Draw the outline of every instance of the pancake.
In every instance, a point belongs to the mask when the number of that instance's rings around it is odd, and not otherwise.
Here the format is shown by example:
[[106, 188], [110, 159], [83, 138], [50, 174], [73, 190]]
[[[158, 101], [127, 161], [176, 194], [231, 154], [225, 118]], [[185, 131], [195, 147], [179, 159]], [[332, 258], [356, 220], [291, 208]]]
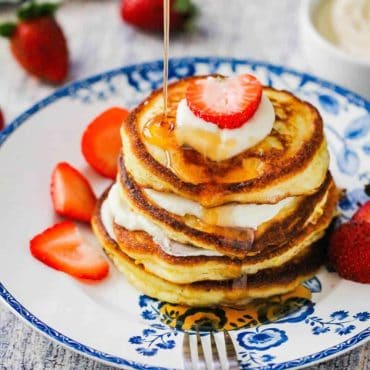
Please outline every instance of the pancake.
[[316, 193], [308, 196], [296, 197], [294, 204], [283, 208], [275, 217], [259, 226], [255, 232], [253, 245], [249, 244], [251, 237], [251, 230], [231, 227], [222, 227], [208, 224], [191, 215], [181, 216], [171, 213], [153, 203], [144, 193], [142, 187], [135, 182], [132, 175], [126, 171], [122, 156], [119, 162], [119, 170], [118, 181], [124, 198], [135, 212], [143, 215], [152, 222], [159, 226], [167, 235], [171, 239], [180, 243], [193, 245], [202, 248], [219, 252], [230, 257], [240, 259], [283, 244], [290, 239], [294, 239], [299, 233], [313, 213], [317, 203], [324, 197], [332, 181], [329, 171], [325, 180]]
[[[200, 76], [181, 80], [170, 85], [168, 91], [168, 115], [163, 117], [163, 95], [161, 89], [154, 92], [132, 112], [121, 128], [122, 152], [119, 159], [116, 183], [100, 197], [92, 219], [93, 229], [103, 248], [119, 270], [124, 273], [130, 283], [149, 296], [172, 303], [198, 307], [222, 305], [243, 306], [252, 300], [288, 292], [296, 288], [300, 283], [314, 275], [325, 259], [325, 245], [319, 241], [335, 215], [338, 192], [328, 168], [329, 158], [322, 120], [316, 108], [287, 92], [264, 86], [262, 101], [268, 103], [269, 111], [248, 135], [223, 131], [221, 136], [213, 131], [203, 130], [204, 123], [181, 111], [182, 107], [189, 110], [184, 100], [189, 82], [208, 77]], [[176, 127], [176, 111], [180, 100], [179, 123]], [[247, 143], [257, 144], [243, 151]], [[178, 143], [191, 143], [192, 147]], [[262, 103], [259, 112], [264, 112]]]
[[119, 270], [124, 273], [130, 283], [141, 291], [150, 296], [170, 303], [201, 307], [202, 306], [228, 305], [235, 306], [244, 306], [253, 299], [262, 298], [291, 291], [301, 283], [313, 276], [322, 263], [324, 256], [324, 249], [318, 245], [314, 245], [306, 251], [297, 256], [290, 262], [280, 267], [268, 269], [242, 278], [223, 281], [205, 281], [182, 285], [167, 281], [149, 272], [142, 266], [122, 252], [118, 245], [109, 235], [95, 214], [92, 223], [93, 229], [104, 249]]
[[175, 124], [177, 103], [185, 97], [186, 88], [190, 80], [204, 78], [204, 77], [191, 77], [174, 83], [169, 86], [168, 116], [165, 122], [162, 117], [163, 107], [163, 97], [161, 89], [153, 93], [133, 111], [127, 120], [123, 123], [121, 133], [126, 168], [138, 185], [176, 194], [196, 201], [206, 207], [211, 207], [231, 202], [246, 203], [273, 203], [290, 196], [314, 194], [324, 181], [329, 163], [329, 157], [323, 130], [322, 120], [317, 110], [310, 104], [299, 99], [288, 92], [265, 87], [264, 92], [273, 104], [276, 117], [272, 132], [263, 140], [253, 147], [231, 158], [217, 162], [206, 158], [191, 148], [177, 144], [173, 128]]
[[[322, 199], [317, 203], [306, 225], [296, 237], [274, 248], [267, 249], [254, 256], [249, 256], [241, 260], [232, 259], [225, 256], [174, 256], [166, 253], [153, 239], [146, 231], [130, 231], [115, 223], [113, 228], [118, 247], [123, 252], [138, 263], [142, 264], [146, 270], [168, 281], [179, 284], [183, 284], [206, 280], [224, 280], [237, 278], [244, 274], [254, 274], [261, 270], [280, 266], [308, 248], [315, 242], [321, 238], [333, 218], [338, 197], [338, 191], [331, 179]], [[98, 202], [93, 221], [97, 228], [105, 230], [101, 215], [101, 207], [108, 194], [108, 188]]]

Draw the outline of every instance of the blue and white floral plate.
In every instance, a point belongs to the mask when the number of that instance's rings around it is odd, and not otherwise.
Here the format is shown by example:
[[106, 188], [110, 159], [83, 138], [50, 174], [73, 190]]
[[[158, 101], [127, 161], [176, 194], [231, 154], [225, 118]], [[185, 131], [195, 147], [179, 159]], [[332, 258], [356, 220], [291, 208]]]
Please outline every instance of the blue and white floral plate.
[[[99, 284], [84, 284], [45, 266], [32, 258], [28, 250], [29, 239], [58, 220], [53, 212], [49, 196], [49, 183], [51, 171], [58, 161], [67, 161], [81, 169], [92, 182], [98, 194], [108, 184], [85, 164], [80, 152], [80, 138], [86, 124], [102, 110], [114, 104], [132, 108], [162, 82], [162, 62], [135, 65], [107, 72], [67, 86], [32, 107], [16, 119], [0, 136], [0, 234], [2, 243], [0, 250], [0, 293], [4, 302], [26, 322], [50, 338], [71, 349], [108, 364], [135, 369], [183, 369], [182, 354], [183, 333], [166, 325], [161, 314], [162, 303], [141, 295], [112, 267], [110, 277]], [[308, 365], [343, 353], [370, 338], [370, 286], [346, 281], [323, 269], [315, 278], [306, 283], [313, 296], [294, 312], [275, 320], [266, 320], [231, 331], [243, 369], [284, 369]], [[186, 58], [171, 61], [169, 75], [172, 80], [196, 74], [221, 73], [226, 75], [250, 72], [256, 75], [265, 83], [278, 88], [289, 90], [318, 107], [323, 117], [332, 157], [331, 168], [338, 185], [347, 188], [347, 197], [339, 204], [346, 218], [357, 208], [357, 203], [369, 199], [369, 189], [364, 186], [370, 182], [370, 103], [346, 90], [308, 75], [260, 62], [213, 58]], [[84, 231], [86, 239], [98, 246], [88, 227]]]

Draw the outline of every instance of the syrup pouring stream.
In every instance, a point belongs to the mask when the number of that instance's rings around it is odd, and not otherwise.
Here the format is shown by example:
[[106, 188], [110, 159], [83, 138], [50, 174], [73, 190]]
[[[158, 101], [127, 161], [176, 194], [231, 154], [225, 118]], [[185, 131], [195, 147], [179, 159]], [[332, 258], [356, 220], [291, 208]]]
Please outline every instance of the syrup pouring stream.
[[164, 2], [163, 13], [164, 25], [163, 42], [164, 46], [163, 75], [163, 87], [164, 107], [164, 117], [167, 118], [168, 92], [168, 64], [169, 42], [169, 33], [170, 11], [170, 0], [163, 0]]

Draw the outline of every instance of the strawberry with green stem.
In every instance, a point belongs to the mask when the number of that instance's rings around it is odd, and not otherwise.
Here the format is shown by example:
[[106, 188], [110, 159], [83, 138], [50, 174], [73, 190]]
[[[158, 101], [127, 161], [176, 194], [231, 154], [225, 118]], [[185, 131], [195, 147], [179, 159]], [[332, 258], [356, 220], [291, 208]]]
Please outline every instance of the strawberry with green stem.
[[66, 39], [61, 28], [53, 16], [58, 5], [50, 3], [38, 4], [31, 2], [20, 8], [17, 14], [18, 18], [18, 23], [7, 23], [0, 25], [0, 35], [9, 38], [11, 51], [16, 59], [23, 68], [31, 74], [43, 80], [56, 84], [62, 83], [66, 79], [69, 66], [69, 54]]
[[[164, 0], [122, 0], [121, 5], [121, 16], [124, 21], [144, 30], [159, 32], [163, 30], [163, 8]], [[170, 31], [176, 31], [189, 28], [190, 24], [196, 13], [196, 8], [190, 0], [170, 0]]]

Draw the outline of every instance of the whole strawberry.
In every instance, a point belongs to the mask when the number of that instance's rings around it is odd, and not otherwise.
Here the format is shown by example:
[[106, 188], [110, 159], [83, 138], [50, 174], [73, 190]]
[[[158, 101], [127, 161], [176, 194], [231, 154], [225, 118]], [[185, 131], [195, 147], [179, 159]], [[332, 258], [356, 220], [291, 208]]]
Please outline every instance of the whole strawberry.
[[366, 203], [361, 206], [353, 216], [352, 220], [357, 221], [364, 221], [370, 223], [370, 201], [367, 201]]
[[0, 26], [0, 35], [9, 38], [11, 50], [17, 61], [31, 74], [39, 78], [55, 84], [58, 84], [64, 81], [68, 72], [69, 62], [68, 49], [66, 40], [62, 30], [54, 18], [54, 13], [57, 5], [49, 3], [39, 4], [32, 2], [19, 9], [17, 14], [19, 21], [17, 24], [13, 23], [7, 23]]
[[[122, 0], [121, 7], [121, 17], [127, 22], [142, 29], [152, 31], [163, 31], [163, 6], [164, 0]], [[170, 31], [182, 30], [188, 23], [195, 13], [195, 8], [190, 0], [170, 0]]]
[[329, 250], [329, 261], [341, 277], [346, 279], [364, 283], [370, 283], [370, 223], [363, 221], [353, 221], [342, 224], [338, 229], [336, 229], [333, 233], [330, 239]]

